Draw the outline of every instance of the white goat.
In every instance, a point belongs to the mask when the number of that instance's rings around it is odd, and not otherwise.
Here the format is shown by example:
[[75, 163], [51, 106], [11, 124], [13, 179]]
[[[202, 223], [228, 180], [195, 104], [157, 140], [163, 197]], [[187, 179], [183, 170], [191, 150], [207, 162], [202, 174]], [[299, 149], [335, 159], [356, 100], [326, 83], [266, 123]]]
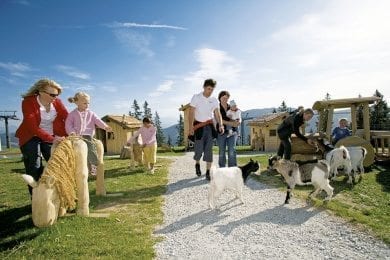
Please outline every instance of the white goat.
[[326, 159], [329, 163], [331, 168], [331, 173], [332, 179], [336, 179], [335, 178], [337, 174], [337, 169], [340, 167], [344, 167], [348, 175], [348, 183], [353, 184], [355, 179], [355, 175], [360, 171], [360, 173], [364, 173], [363, 162], [367, 153], [367, 151], [364, 147], [358, 146], [347, 147], [341, 146], [338, 148], [334, 148], [326, 144], [325, 144], [323, 140], [319, 140], [317, 143], [318, 146], [323, 152]]
[[210, 171], [210, 175], [211, 179], [209, 189], [208, 200], [210, 208], [214, 209], [216, 205], [216, 200], [221, 194], [225, 189], [231, 189], [235, 191], [237, 199], [238, 197], [242, 203], [244, 203], [242, 195], [244, 184], [251, 172], [256, 172], [260, 167], [259, 163], [254, 161], [250, 158], [250, 162], [243, 166], [237, 167], [229, 167], [217, 168], [213, 166]]
[[291, 193], [295, 186], [296, 185], [313, 185], [315, 189], [310, 193], [309, 197], [316, 196], [323, 189], [327, 194], [326, 200], [330, 200], [333, 195], [333, 187], [330, 186], [329, 181], [329, 170], [330, 168], [328, 164], [325, 160], [321, 160], [316, 162], [302, 163], [300, 167], [298, 163], [283, 159], [278, 160], [273, 162], [272, 168], [278, 171], [282, 175], [285, 180], [287, 184], [287, 192], [285, 201], [285, 205], [289, 203], [291, 197]]
[[348, 152], [349, 151], [351, 163], [351, 166], [353, 173], [351, 182], [355, 180], [355, 178], [356, 174], [360, 173], [359, 178], [361, 178], [363, 173], [364, 173], [364, 168], [363, 163], [365, 158], [367, 154], [367, 150], [363, 147], [359, 146], [355, 146], [353, 147], [347, 147]]
[[326, 159], [330, 166], [330, 171], [332, 179], [335, 179], [337, 175], [338, 171], [336, 170], [340, 167], [343, 167], [346, 171], [348, 175], [350, 178], [348, 181], [352, 180], [351, 173], [352, 168], [351, 164], [351, 160], [349, 152], [344, 146], [340, 146], [339, 148], [335, 148], [332, 150], [326, 153], [325, 159]]

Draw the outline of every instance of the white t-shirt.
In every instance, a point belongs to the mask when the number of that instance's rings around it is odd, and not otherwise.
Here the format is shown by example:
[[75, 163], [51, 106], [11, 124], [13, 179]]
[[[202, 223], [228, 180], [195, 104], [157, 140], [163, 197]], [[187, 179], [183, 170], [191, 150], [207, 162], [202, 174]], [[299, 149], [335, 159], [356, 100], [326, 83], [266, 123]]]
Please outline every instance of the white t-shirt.
[[196, 94], [191, 98], [190, 106], [195, 108], [195, 114], [194, 116], [196, 121], [203, 122], [214, 118], [214, 110], [219, 108], [218, 100], [214, 97], [211, 96], [207, 98], [203, 95], [203, 92]]
[[230, 119], [235, 120], [239, 120], [237, 121], [241, 122], [241, 111], [242, 110], [238, 109], [235, 111], [229, 109], [226, 114]]
[[51, 111], [47, 112], [44, 106], [40, 101], [38, 96], [37, 95], [37, 99], [39, 106], [40, 104], [40, 109], [41, 121], [39, 127], [41, 128], [50, 134], [53, 135], [53, 122], [56, 117], [57, 113], [52, 103], [50, 103], [50, 110]]

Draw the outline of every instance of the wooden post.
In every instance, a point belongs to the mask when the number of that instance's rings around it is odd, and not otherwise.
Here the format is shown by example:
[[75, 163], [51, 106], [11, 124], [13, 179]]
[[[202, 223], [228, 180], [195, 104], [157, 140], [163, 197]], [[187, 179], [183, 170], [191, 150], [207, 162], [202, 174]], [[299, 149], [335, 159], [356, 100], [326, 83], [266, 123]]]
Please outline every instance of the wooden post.
[[328, 140], [331, 140], [331, 136], [332, 126], [333, 116], [334, 108], [332, 107], [330, 107], [328, 111], [328, 112], [327, 124], [326, 133]]
[[363, 118], [364, 132], [364, 136], [367, 141], [370, 141], [370, 132], [369, 115], [369, 107], [368, 103], [364, 103], [363, 110]]
[[357, 130], [357, 112], [356, 105], [352, 104], [351, 107], [351, 113], [352, 129], [352, 135], [355, 135]]
[[320, 130], [322, 127], [322, 123], [323, 123], [321, 119], [322, 115], [324, 111], [325, 110], [318, 110], [318, 127], [317, 132], [320, 132]]

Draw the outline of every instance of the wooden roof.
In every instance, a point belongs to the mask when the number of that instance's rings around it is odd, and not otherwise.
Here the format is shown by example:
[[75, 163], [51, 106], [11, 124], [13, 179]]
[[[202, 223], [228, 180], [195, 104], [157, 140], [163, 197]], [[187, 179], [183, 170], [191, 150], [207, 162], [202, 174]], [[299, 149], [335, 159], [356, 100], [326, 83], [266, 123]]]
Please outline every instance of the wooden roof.
[[348, 108], [352, 106], [353, 105], [357, 106], [366, 103], [371, 104], [375, 102], [376, 101], [380, 100], [380, 98], [375, 96], [374, 96], [369, 97], [352, 98], [344, 99], [339, 99], [327, 100], [317, 101], [314, 103], [312, 108], [315, 110], [322, 110], [330, 107], [337, 108]]
[[129, 129], [134, 128], [138, 128], [142, 126], [142, 121], [139, 120], [134, 117], [127, 115], [107, 115], [103, 117], [102, 120], [106, 122], [113, 122], [119, 124], [123, 127]]
[[278, 112], [276, 113], [268, 114], [252, 120], [248, 121], [248, 125], [253, 126], [264, 126], [268, 124], [271, 124], [276, 121], [290, 114], [287, 112]]

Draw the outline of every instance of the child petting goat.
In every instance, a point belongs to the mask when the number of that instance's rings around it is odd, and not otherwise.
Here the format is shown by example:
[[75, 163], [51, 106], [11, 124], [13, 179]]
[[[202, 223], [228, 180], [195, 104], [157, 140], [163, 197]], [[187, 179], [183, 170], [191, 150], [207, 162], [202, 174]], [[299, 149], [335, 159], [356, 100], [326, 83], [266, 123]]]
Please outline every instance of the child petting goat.
[[225, 189], [231, 189], [235, 191], [237, 199], [238, 197], [243, 204], [244, 202], [242, 196], [243, 188], [246, 181], [250, 173], [258, 171], [260, 167], [259, 163], [251, 159], [246, 165], [237, 167], [230, 167], [216, 168], [214, 165], [211, 169], [210, 174], [211, 179], [209, 189], [208, 201], [211, 209], [214, 209], [216, 205], [216, 200], [221, 194]]

